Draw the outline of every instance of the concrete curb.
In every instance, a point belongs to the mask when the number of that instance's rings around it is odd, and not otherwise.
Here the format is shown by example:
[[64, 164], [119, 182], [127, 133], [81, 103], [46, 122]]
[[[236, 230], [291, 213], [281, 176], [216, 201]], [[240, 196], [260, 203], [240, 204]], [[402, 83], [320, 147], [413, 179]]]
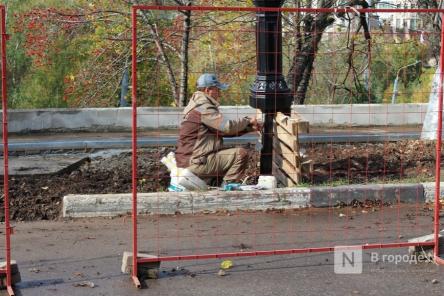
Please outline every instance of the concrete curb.
[[379, 200], [390, 203], [402, 202], [407, 203], [424, 202], [424, 189], [422, 184], [374, 184], [370, 185], [356, 185], [332, 187], [315, 187], [311, 189], [311, 196], [310, 205], [313, 207], [324, 207], [333, 206], [342, 203], [349, 204], [354, 200], [362, 201], [369, 200]]
[[[304, 208], [308, 206], [310, 190], [306, 188], [290, 188], [283, 189], [260, 191], [237, 191], [227, 192], [219, 191], [197, 192], [187, 192], [177, 193], [173, 192], [143, 193], [138, 194], [138, 211], [142, 214], [174, 214], [178, 212], [185, 214], [191, 214], [201, 212], [215, 212], [222, 209], [231, 210], [265, 210], [271, 208]], [[86, 217], [115, 216], [131, 212], [132, 207], [131, 200], [131, 194], [109, 194], [103, 195], [99, 194], [97, 195], [69, 195], [64, 197], [62, 213], [64, 217]]]
[[[435, 196], [435, 183], [433, 182], [429, 182], [427, 183], [421, 183], [424, 189], [424, 194], [425, 202], [432, 203], [430, 202], [434, 202]], [[444, 196], [444, 182], [441, 182], [440, 185], [440, 196]]]
[[[186, 192], [178, 193], [172, 192], [142, 193], [138, 194], [138, 212], [142, 214], [174, 214], [179, 212], [183, 214], [192, 214], [202, 212], [215, 212], [219, 210], [251, 210], [286, 209], [335, 206], [341, 203], [349, 204], [354, 200], [362, 201], [369, 200], [378, 200], [391, 203], [423, 203], [433, 200], [430, 196], [431, 182], [422, 184], [384, 184], [358, 185], [330, 187], [292, 188], [282, 188], [273, 190], [253, 191], [239, 191], [227, 192], [219, 191], [197, 192]], [[131, 201], [131, 194], [98, 194], [96, 195], [68, 195], [63, 198], [63, 206], [62, 213], [63, 217], [110, 217], [130, 213], [132, 208]]]

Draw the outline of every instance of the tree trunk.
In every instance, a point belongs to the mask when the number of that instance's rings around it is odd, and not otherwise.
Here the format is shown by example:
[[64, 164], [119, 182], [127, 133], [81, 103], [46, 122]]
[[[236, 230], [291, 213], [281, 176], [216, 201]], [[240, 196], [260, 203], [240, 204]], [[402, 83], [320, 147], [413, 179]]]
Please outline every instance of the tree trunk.
[[[188, 92], [188, 83], [189, 61], [189, 44], [191, 29], [191, 11], [184, 11], [184, 15], [183, 26], [184, 31], [182, 39], [181, 52], [181, 73], [179, 91], [179, 102], [178, 106], [181, 107], [185, 106], [187, 104]], [[191, 0], [186, 4], [191, 6]]]
[[304, 21], [309, 30], [305, 32], [305, 37], [302, 43], [300, 50], [297, 50], [293, 59], [287, 78], [288, 83], [293, 92], [294, 104], [304, 104], [306, 95], [310, 80], [314, 62], [318, 49], [318, 45], [326, 28], [334, 22], [334, 19], [329, 17], [329, 14], [325, 13], [319, 15], [315, 21], [310, 16], [306, 16]]
[[299, 84], [295, 94], [294, 95], [294, 102], [297, 104], [304, 104], [306, 95], [310, 81], [313, 68], [314, 60], [314, 56], [315, 55], [311, 56], [309, 60], [302, 76], [301, 82]]
[[168, 56], [165, 51], [163, 44], [159, 35], [158, 34], [156, 29], [153, 24], [149, 23], [149, 26], [152, 33], [153, 34], [155, 43], [162, 60], [167, 70], [167, 74], [172, 94], [177, 106], [179, 105], [179, 95], [178, 91], [176, 78], [170, 61]]
[[[300, 33], [300, 24], [296, 23], [296, 50], [287, 78], [288, 83], [293, 92], [294, 104], [304, 104], [308, 88], [312, 73], [314, 61], [318, 51], [318, 46], [321, 40], [323, 33], [327, 27], [334, 23], [335, 19], [331, 15], [331, 13], [319, 13], [314, 17], [307, 13], [302, 20], [304, 27], [304, 32]], [[345, 6], [354, 6], [359, 5], [365, 8], [369, 8], [368, 3], [364, 0], [351, 0], [343, 4]], [[366, 23], [365, 14], [361, 13], [360, 18], [366, 39], [369, 40], [370, 36]], [[332, 8], [336, 1], [330, 0], [321, 0], [319, 4], [320, 8]], [[311, 1], [308, 0], [307, 7], [311, 7]], [[341, 15], [341, 13], [336, 13], [336, 15]], [[297, 5], [301, 4], [298, 1]]]

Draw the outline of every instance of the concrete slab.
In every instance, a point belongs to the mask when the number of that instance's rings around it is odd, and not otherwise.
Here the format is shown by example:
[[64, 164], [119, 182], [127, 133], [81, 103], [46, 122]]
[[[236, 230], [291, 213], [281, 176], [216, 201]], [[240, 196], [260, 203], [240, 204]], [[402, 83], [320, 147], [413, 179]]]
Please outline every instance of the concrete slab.
[[[197, 192], [177, 192], [139, 193], [138, 198], [138, 212], [142, 214], [173, 214], [177, 213], [188, 214], [203, 212], [216, 212], [222, 210], [227, 210], [231, 211], [240, 210], [295, 209], [293, 208], [328, 207], [343, 203], [349, 204], [353, 201], [378, 200], [393, 203], [425, 203], [424, 192], [422, 184], [374, 184], [370, 185], [360, 185], [329, 187], [297, 188], [281, 188], [273, 190], [253, 191], [235, 191], [229, 192], [219, 191]], [[130, 213], [132, 208], [131, 194], [98, 194], [94, 195], [70, 195], [63, 197], [62, 217], [104, 217], [116, 216]]]
[[[15, 260], [11, 260], [10, 264], [11, 268], [11, 284], [13, 285], [17, 284], [21, 282], [21, 275], [16, 261]], [[7, 284], [7, 281], [6, 274], [0, 274], [0, 287], [2, 288], [6, 288]], [[6, 269], [6, 262], [4, 261], [2, 262], [0, 262], [0, 269]]]
[[[425, 183], [421, 183], [424, 189], [424, 193], [425, 201], [428, 203], [433, 203], [435, 199], [435, 183], [433, 182], [429, 182]], [[444, 196], [444, 182], [441, 182], [440, 185], [440, 195], [441, 197]]]
[[[409, 254], [417, 257], [422, 256], [422, 259], [428, 258], [433, 261], [434, 253], [434, 247], [432, 246], [412, 246], [410, 247], [409, 248]], [[413, 238], [408, 240], [408, 242], [415, 242], [413, 243], [422, 242], [430, 242], [434, 241], [435, 237], [434, 234], [430, 234], [424, 236]], [[439, 248], [439, 251], [440, 257], [444, 257], [444, 230], [438, 234], [439, 243], [438, 241]]]
[[[138, 277], [142, 279], [148, 279], [146, 278], [154, 279], [158, 278], [158, 273], [160, 266], [161, 261], [156, 261], [158, 262], [153, 262], [139, 263], [137, 269], [138, 273]], [[121, 272], [128, 274], [132, 273], [133, 265], [133, 253], [126, 251], [123, 254], [122, 261]], [[138, 259], [143, 259], [150, 258], [148, 259], [159, 258], [156, 256], [148, 254], [138, 253]]]
[[[15, 274], [19, 273], [19, 269], [16, 260], [11, 260], [10, 263], [11, 270], [11, 274]], [[6, 269], [6, 261], [2, 261], [1, 263], [0, 261], [0, 269]], [[4, 274], [3, 273], [0, 277], [4, 276]]]
[[[90, 159], [87, 154], [64, 155], [58, 154], [49, 154], [47, 155], [35, 155], [15, 157], [9, 157], [9, 175], [12, 176], [39, 175], [50, 175], [74, 170]], [[0, 168], [0, 175], [4, 176], [4, 165], [1, 161]]]

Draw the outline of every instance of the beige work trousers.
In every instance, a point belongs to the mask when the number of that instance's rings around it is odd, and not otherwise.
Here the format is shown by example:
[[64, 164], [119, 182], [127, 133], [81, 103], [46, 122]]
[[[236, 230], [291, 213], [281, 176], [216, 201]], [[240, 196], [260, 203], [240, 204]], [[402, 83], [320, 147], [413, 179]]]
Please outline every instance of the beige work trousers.
[[188, 169], [200, 178], [204, 180], [207, 180], [211, 178], [217, 178], [219, 181], [221, 177], [226, 182], [241, 182], [248, 164], [250, 150], [243, 148], [231, 148], [229, 149], [224, 149], [212, 154], [209, 154], [206, 158], [206, 163], [202, 164], [192, 164]]

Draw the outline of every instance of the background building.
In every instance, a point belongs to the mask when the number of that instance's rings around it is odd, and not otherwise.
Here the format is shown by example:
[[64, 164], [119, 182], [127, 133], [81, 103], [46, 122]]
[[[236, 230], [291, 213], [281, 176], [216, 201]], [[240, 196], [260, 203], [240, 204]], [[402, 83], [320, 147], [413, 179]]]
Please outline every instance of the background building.
[[[423, 27], [422, 22], [417, 13], [412, 13], [376, 13], [382, 23], [391, 26], [395, 30], [419, 30]], [[403, 0], [386, 0], [378, 2], [375, 6], [375, 8], [384, 9], [404, 8], [406, 9], [417, 8], [416, 4], [409, 1]]]

